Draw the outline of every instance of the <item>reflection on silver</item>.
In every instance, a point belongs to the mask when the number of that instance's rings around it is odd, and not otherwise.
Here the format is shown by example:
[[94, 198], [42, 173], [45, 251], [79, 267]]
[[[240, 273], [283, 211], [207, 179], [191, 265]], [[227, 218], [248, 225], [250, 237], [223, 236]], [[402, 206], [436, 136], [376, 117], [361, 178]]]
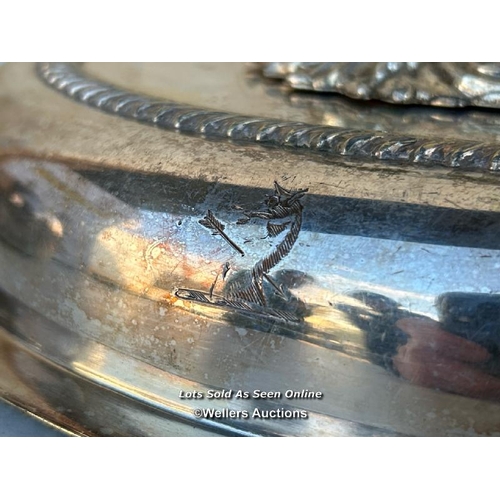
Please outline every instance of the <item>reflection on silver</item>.
[[[34, 393], [37, 408], [76, 433], [101, 435], [216, 434], [243, 435], [433, 435], [494, 434], [500, 432], [500, 380], [498, 376], [500, 219], [499, 212], [390, 201], [377, 198], [341, 197], [318, 191], [318, 184], [306, 175], [270, 181], [267, 190], [226, 180], [215, 182], [187, 176], [152, 175], [19, 157], [3, 160], [0, 169], [0, 334], [3, 393], [10, 391], [25, 402]], [[322, 400], [180, 400], [179, 391], [205, 393], [209, 390], [323, 391]], [[237, 410], [284, 409], [308, 410], [308, 420], [196, 419], [192, 412], [199, 407]], [[244, 256], [199, 222], [211, 210], [232, 239], [236, 227]], [[272, 220], [284, 226], [269, 228]]]

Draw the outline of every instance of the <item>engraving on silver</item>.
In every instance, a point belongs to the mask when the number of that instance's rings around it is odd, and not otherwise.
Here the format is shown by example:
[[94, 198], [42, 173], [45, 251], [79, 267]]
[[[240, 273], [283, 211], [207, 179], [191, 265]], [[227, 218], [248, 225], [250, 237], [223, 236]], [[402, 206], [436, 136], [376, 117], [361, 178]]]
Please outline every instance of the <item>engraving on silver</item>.
[[[178, 298], [199, 303], [206, 305], [219, 307], [245, 314], [283, 322], [299, 323], [302, 319], [293, 313], [270, 306], [263, 285], [265, 279], [270, 284], [274, 292], [286, 301], [287, 294], [282, 285], [278, 285], [269, 273], [277, 265], [289, 254], [298, 238], [302, 224], [302, 218], [303, 206], [300, 200], [308, 190], [304, 189], [293, 191], [285, 189], [275, 181], [273, 194], [267, 197], [266, 203], [267, 209], [262, 211], [250, 211], [244, 212], [244, 217], [238, 220], [236, 224], [243, 225], [248, 223], [253, 219], [267, 220], [267, 236], [273, 238], [287, 230], [285, 235], [272, 251], [261, 259], [253, 266], [249, 278], [243, 274], [241, 278], [227, 284], [222, 297], [213, 293], [219, 275], [217, 275], [208, 293], [199, 290], [183, 289], [176, 290], [175, 294]], [[244, 253], [224, 232], [225, 227], [209, 210], [207, 216], [199, 221], [203, 226], [213, 230], [215, 235], [221, 235], [235, 249], [244, 257]], [[222, 272], [224, 281], [230, 265], [226, 262]], [[283, 222], [275, 224], [269, 221], [276, 220]]]

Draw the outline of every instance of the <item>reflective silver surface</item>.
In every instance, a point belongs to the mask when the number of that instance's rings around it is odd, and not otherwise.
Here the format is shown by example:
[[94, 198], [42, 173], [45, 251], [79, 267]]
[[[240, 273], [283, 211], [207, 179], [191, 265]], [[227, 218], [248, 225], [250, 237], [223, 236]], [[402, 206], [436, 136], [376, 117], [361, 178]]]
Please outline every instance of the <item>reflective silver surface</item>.
[[[500, 178], [495, 172], [427, 168], [374, 161], [354, 162], [237, 142], [212, 141], [160, 130], [91, 109], [71, 101], [35, 79], [33, 66], [7, 66], [11, 77], [24, 78], [38, 98], [17, 108], [0, 129], [4, 153], [0, 165], [0, 387], [2, 396], [79, 435], [491, 435], [500, 432], [499, 324]], [[245, 418], [223, 416], [229, 410], [251, 413], [255, 410], [308, 411], [308, 418]], [[236, 398], [238, 391], [280, 391], [282, 398]], [[205, 408], [221, 410], [223, 418], [196, 418], [193, 411]], [[321, 398], [283, 396], [287, 390], [323, 393]], [[234, 391], [231, 399], [208, 399], [209, 390]], [[15, 90], [3, 81], [3, 95], [16, 96]], [[185, 393], [202, 393], [204, 399], [186, 399]], [[242, 66], [241, 83], [248, 78]]]
[[336, 92], [355, 99], [375, 99], [398, 104], [421, 104], [442, 107], [455, 107], [474, 106], [500, 108], [500, 63], [426, 62], [330, 62], [308, 63], [293, 62], [291, 63], [262, 63], [262, 70], [265, 77], [284, 79], [292, 88], [320, 92]]

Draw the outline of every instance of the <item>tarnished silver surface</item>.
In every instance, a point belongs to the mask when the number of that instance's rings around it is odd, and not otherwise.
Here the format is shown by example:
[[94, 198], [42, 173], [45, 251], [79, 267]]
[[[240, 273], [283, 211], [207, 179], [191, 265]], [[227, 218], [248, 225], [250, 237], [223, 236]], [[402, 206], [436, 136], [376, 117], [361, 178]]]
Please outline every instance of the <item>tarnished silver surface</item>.
[[[6, 66], [0, 73], [0, 150], [0, 393], [5, 398], [79, 435], [497, 435], [500, 431], [499, 325], [500, 177], [493, 171], [421, 167], [407, 162], [386, 163], [370, 156], [347, 162], [344, 157], [315, 155], [281, 147], [263, 148], [258, 143], [214, 140], [175, 133], [123, 119], [113, 111], [106, 114], [68, 99], [36, 78], [33, 66]], [[322, 398], [235, 398], [237, 391], [322, 392]], [[255, 410], [308, 411], [308, 418], [240, 418], [227, 416], [227, 411], [251, 413]], [[219, 409], [225, 418], [195, 418], [195, 409]], [[233, 391], [232, 399], [207, 399], [208, 390]], [[239, 87], [253, 83], [241, 64]], [[180, 392], [205, 394], [203, 399], [183, 399]], [[224, 66], [214, 68], [224, 78]]]
[[500, 107], [500, 63], [430, 63], [408, 62], [290, 62], [262, 63], [262, 70], [265, 77], [283, 79], [293, 88], [319, 92], [336, 92], [355, 99], [374, 99], [397, 104], [415, 104], [448, 107], [478, 106], [496, 108]]

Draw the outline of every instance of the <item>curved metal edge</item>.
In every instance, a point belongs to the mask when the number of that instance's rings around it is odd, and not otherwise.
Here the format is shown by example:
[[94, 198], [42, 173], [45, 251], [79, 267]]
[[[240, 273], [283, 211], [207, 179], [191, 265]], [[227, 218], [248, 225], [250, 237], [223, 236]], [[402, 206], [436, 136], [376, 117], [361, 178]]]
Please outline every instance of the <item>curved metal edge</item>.
[[[127, 356], [94, 340], [87, 339], [48, 320], [16, 301], [23, 317], [31, 317], [37, 329], [0, 326], [0, 397], [73, 434], [85, 436], [111, 435], [200, 436], [214, 435], [251, 437], [262, 436], [399, 436], [397, 432], [324, 414], [308, 411], [308, 417], [305, 421], [268, 420], [264, 423], [259, 421], [195, 418], [195, 408], [211, 407], [218, 410], [226, 408], [225, 400], [179, 400], [180, 391], [206, 393], [211, 387], [186, 379]], [[231, 409], [249, 409], [245, 400], [231, 400]], [[122, 377], [125, 364], [129, 373], [135, 374], [135, 380]], [[269, 409], [287, 406], [281, 403], [269, 402]], [[39, 349], [43, 342], [52, 348]]]
[[359, 160], [373, 160], [423, 166], [442, 166], [450, 168], [473, 169], [494, 172], [500, 171], [500, 145], [458, 140], [408, 137], [390, 133], [347, 129], [339, 127], [320, 126], [296, 122], [284, 122], [267, 118], [247, 116], [195, 107], [188, 105], [138, 94], [101, 81], [88, 75], [77, 65], [70, 63], [37, 63], [37, 74], [48, 86], [75, 101], [110, 114], [165, 129], [198, 135], [205, 137], [238, 141], [321, 153], [335, 157], [341, 156]]
[[[55, 431], [56, 433], [60, 433], [61, 437], [81, 437], [82, 435], [74, 431], [64, 427], [60, 425], [56, 422], [46, 418], [43, 415], [35, 413], [26, 408], [22, 405], [18, 404], [14, 401], [7, 399], [0, 394], [0, 402], [14, 409], [19, 412], [24, 416], [42, 425], [50, 431]], [[39, 437], [34, 435], [28, 437]], [[58, 436], [49, 436], [52, 437], [60, 437]]]

